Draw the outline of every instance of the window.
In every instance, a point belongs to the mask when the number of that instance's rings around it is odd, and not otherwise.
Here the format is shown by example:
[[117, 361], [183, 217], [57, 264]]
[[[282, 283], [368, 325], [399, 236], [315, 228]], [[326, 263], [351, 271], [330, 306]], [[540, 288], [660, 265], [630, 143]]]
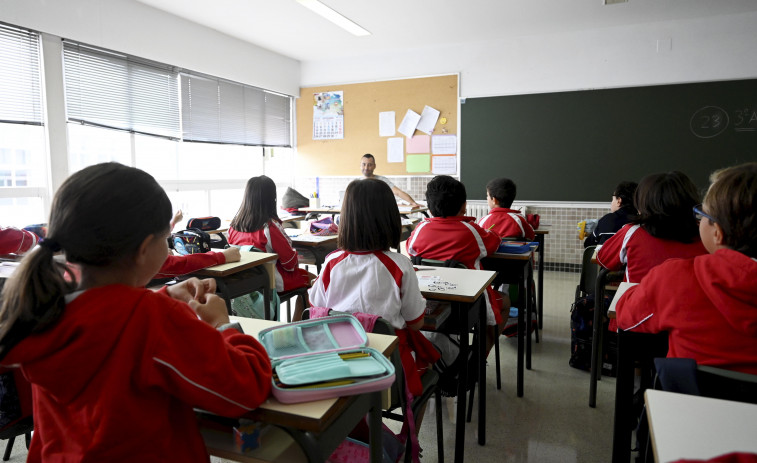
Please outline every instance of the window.
[[64, 61], [66, 104], [68, 121], [174, 138], [180, 137], [180, 128], [178, 94], [178, 73], [170, 66], [72, 42], [64, 42]]
[[32, 31], [0, 24], [0, 68], [3, 72], [0, 82], [0, 215], [3, 225], [23, 226], [44, 221], [44, 203], [47, 199], [47, 156], [43, 123], [39, 35]]
[[291, 97], [278, 94], [253, 87], [201, 74], [183, 72], [181, 78], [183, 140], [188, 141], [198, 141], [263, 146], [291, 146]]

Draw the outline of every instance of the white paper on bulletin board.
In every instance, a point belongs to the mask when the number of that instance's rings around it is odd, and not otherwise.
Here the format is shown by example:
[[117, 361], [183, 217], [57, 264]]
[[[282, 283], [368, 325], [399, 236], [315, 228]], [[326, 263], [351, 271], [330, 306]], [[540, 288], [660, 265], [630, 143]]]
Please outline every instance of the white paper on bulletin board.
[[395, 111], [387, 111], [385, 112], [379, 112], [379, 136], [395, 136]]
[[453, 175], [457, 173], [457, 156], [432, 156], [432, 173], [439, 175]]
[[456, 150], [457, 146], [457, 139], [456, 135], [449, 134], [447, 135], [433, 135], [431, 138], [431, 150], [432, 154], [457, 154]]
[[387, 138], [387, 160], [389, 163], [398, 162], [404, 162], [404, 145], [402, 137]]

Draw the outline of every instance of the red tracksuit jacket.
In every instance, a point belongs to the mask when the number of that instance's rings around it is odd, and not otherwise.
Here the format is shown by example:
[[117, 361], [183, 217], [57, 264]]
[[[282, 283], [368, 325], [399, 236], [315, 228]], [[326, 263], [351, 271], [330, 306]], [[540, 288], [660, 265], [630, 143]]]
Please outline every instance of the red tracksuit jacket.
[[[409, 256], [421, 256], [428, 259], [443, 260], [455, 259], [470, 269], [482, 269], [480, 261], [484, 257], [495, 252], [501, 243], [499, 235], [492, 231], [485, 230], [475, 223], [475, 217], [455, 216], [453, 217], [434, 217], [421, 221], [406, 242], [406, 248]], [[501, 301], [496, 295], [492, 287], [488, 287], [486, 295], [487, 306], [490, 310], [487, 316], [487, 324], [492, 325], [501, 322]]]
[[726, 248], [713, 253], [690, 259], [672, 259], [652, 269], [639, 285], [629, 288], [617, 304], [617, 322], [621, 329], [652, 333], [669, 332], [669, 346], [668, 357], [694, 358], [699, 364], [757, 374], [757, 261], [741, 253]]
[[227, 416], [238, 416], [259, 406], [270, 394], [271, 368], [267, 353], [255, 339], [230, 328], [221, 333], [199, 319], [188, 306], [160, 292], [119, 285], [88, 289], [67, 304], [62, 316], [52, 328], [28, 337], [12, 349], [2, 362], [3, 366], [18, 366], [33, 385], [35, 431], [29, 451], [28, 462], [179, 462], [208, 462], [209, 458], [195, 420], [194, 407]]

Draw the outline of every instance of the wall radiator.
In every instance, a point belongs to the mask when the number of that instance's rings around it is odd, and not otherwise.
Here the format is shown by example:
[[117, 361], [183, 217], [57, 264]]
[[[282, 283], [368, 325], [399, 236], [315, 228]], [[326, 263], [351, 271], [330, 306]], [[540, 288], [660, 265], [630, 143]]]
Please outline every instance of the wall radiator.
[[[467, 210], [466, 215], [475, 217], [477, 221], [489, 213], [489, 208], [487, 202], [479, 200], [477, 201], [467, 201]], [[527, 212], [527, 207], [514, 204], [511, 209], [519, 210], [524, 216]]]
[[483, 217], [488, 214], [489, 210], [487, 203], [482, 201], [477, 202], [471, 201], [467, 201], [467, 210], [466, 214], [469, 216], [475, 217], [477, 222]]

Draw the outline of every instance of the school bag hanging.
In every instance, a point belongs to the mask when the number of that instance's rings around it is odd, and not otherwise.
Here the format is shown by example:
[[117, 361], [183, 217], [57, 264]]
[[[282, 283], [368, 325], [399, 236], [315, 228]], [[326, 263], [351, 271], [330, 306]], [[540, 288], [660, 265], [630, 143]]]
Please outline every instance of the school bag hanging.
[[221, 219], [218, 217], [201, 217], [199, 218], [190, 218], [187, 223], [186, 229], [199, 229], [203, 231], [207, 231], [216, 230], [221, 227]]
[[338, 227], [329, 216], [326, 218], [311, 222], [310, 227], [310, 233], [314, 235], [323, 236], [335, 235], [338, 234]]
[[186, 255], [209, 252], [211, 248], [211, 239], [209, 234], [199, 229], [187, 229], [172, 234], [169, 238], [169, 247], [181, 255]]

